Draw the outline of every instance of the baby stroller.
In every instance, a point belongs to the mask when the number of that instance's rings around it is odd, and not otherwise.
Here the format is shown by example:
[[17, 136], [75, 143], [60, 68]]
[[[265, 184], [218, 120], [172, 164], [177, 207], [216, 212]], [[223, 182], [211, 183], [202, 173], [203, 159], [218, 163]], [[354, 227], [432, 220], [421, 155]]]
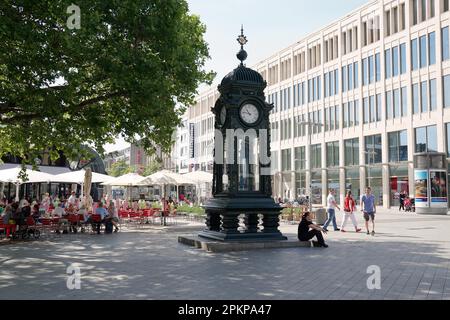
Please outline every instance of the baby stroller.
[[414, 207], [414, 211], [413, 211], [414, 203], [414, 199], [406, 198], [404, 201], [405, 212], [413, 212], [416, 210], [415, 209]]
[[13, 232], [12, 237], [13, 240], [20, 240], [18, 239], [27, 240], [32, 238], [35, 239], [39, 239], [40, 237], [40, 232], [37, 227], [35, 221], [30, 215], [29, 217], [20, 219], [17, 219], [17, 230]]

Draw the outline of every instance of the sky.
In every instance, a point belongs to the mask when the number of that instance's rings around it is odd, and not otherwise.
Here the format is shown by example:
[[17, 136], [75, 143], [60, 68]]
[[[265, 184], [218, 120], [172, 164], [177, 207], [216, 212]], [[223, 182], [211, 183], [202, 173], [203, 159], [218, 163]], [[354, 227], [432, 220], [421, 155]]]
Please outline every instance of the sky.
[[[235, 56], [240, 48], [236, 40], [242, 24], [244, 27], [244, 32], [249, 42], [245, 47], [248, 54], [246, 65], [250, 67], [267, 58], [281, 50], [300, 40], [307, 35], [320, 29], [345, 16], [350, 12], [369, 2], [368, 0], [238, 0], [187, 0], [191, 13], [198, 15], [207, 28], [205, 39], [209, 46], [211, 59], [207, 63], [204, 69], [213, 71], [217, 73], [213, 86], [218, 85], [223, 77], [240, 63]], [[123, 139], [118, 139], [115, 144], [104, 146], [107, 152], [123, 149], [129, 146]], [[203, 85], [199, 87], [199, 93], [209, 87]]]

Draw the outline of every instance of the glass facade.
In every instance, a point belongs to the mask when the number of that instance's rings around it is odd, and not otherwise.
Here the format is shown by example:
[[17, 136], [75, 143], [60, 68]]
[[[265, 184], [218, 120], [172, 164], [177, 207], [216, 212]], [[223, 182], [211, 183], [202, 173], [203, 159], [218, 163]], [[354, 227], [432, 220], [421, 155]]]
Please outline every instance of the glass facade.
[[331, 142], [326, 144], [327, 167], [338, 167], [339, 165], [339, 141], [334, 141], [336, 142]]
[[395, 162], [408, 161], [408, 152], [407, 133], [406, 129], [401, 131], [399, 131], [388, 133], [388, 140], [389, 146], [388, 144], [389, 156], [389, 162]]
[[406, 72], [406, 44], [404, 43], [400, 45], [400, 72], [401, 74], [405, 74]]
[[375, 197], [375, 203], [378, 207], [383, 205], [383, 194], [382, 189], [383, 191], [382, 182], [382, 168], [379, 166], [368, 166], [366, 171], [367, 171], [366, 175], [367, 177], [366, 182], [366, 186], [370, 186]]
[[437, 126], [428, 126], [426, 127], [415, 128], [415, 153], [426, 152], [437, 152]]
[[450, 42], [449, 35], [449, 27], [444, 27], [441, 32], [442, 40], [442, 59], [443, 61], [448, 60], [450, 59], [450, 51], [449, 40]]
[[315, 145], [311, 145], [311, 168], [322, 168], [321, 157], [321, 144], [317, 144]]
[[436, 41], [435, 32], [431, 32], [428, 37], [428, 49], [429, 61], [429, 65], [434, 65], [436, 62]]
[[412, 70], [416, 70], [419, 68], [418, 49], [418, 43], [417, 39], [413, 39], [411, 42], [411, 66]]
[[413, 84], [412, 87], [412, 102], [413, 114], [415, 114], [419, 113], [419, 88], [418, 84]]
[[327, 190], [333, 189], [336, 191], [336, 195], [335, 199], [338, 204], [340, 203], [340, 196], [339, 198], [340, 192], [340, 183], [339, 170], [328, 170], [327, 173]]
[[444, 108], [450, 107], [450, 75], [445, 75], [443, 78], [443, 93], [444, 97], [443, 98]]
[[345, 159], [345, 166], [358, 166], [359, 164], [359, 138], [355, 138], [353, 139], [349, 139], [344, 141], [344, 146], [345, 150], [344, 155]]
[[353, 197], [358, 205], [359, 205], [361, 195], [360, 184], [360, 178], [359, 167], [355, 166], [357, 167], [351, 167], [345, 170], [345, 176], [346, 174], [345, 181], [346, 191], [350, 190], [352, 193]]
[[437, 108], [437, 102], [436, 83], [436, 79], [431, 79], [430, 82], [429, 87], [430, 105], [430, 111], [435, 111]]
[[391, 206], [397, 207], [400, 203], [399, 198], [400, 193], [405, 192], [409, 194], [408, 165], [397, 165], [399, 166], [391, 165], [390, 168], [390, 178], [389, 182], [390, 190], [390, 196]]
[[391, 53], [391, 49], [386, 49], [385, 52], [385, 71], [386, 79], [391, 78], [392, 74], [392, 66]]
[[382, 147], [381, 142], [382, 140], [381, 135], [374, 135], [370, 136], [366, 136], [365, 139], [365, 162], [366, 164], [370, 164], [381, 163], [382, 161]]

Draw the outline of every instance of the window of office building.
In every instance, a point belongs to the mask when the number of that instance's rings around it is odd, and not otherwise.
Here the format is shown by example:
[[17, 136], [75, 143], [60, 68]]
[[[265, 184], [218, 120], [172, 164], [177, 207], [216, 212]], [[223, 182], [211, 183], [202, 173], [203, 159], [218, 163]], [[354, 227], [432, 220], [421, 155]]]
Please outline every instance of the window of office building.
[[391, 49], [386, 49], [385, 52], [385, 71], [386, 79], [387, 79], [391, 78], [392, 74], [392, 66], [391, 53]]
[[430, 111], [435, 111], [437, 108], [437, 103], [436, 84], [436, 79], [431, 79], [430, 82], [429, 86], [430, 104]]
[[429, 65], [434, 65], [436, 62], [436, 43], [435, 32], [431, 32], [428, 36], [428, 49], [429, 61]]
[[419, 68], [418, 51], [418, 43], [417, 39], [413, 39], [411, 42], [411, 58], [412, 70], [416, 70]]
[[406, 87], [402, 87], [401, 90], [401, 103], [402, 115], [403, 117], [407, 116], [408, 112], [408, 100], [407, 89]]
[[399, 54], [398, 47], [394, 47], [393, 49], [392, 47], [392, 58], [393, 66], [392, 73], [394, 77], [395, 77], [399, 75]]
[[382, 111], [382, 98], [381, 94], [377, 94], [376, 97], [376, 121], [381, 121]]
[[363, 86], [367, 85], [368, 78], [367, 67], [367, 58], [364, 58], [362, 61], [362, 84]]
[[399, 118], [401, 117], [400, 100], [400, 93], [399, 89], [395, 89], [393, 92], [393, 104], [394, 114], [394, 118]]
[[370, 136], [366, 136], [365, 139], [365, 162], [366, 164], [370, 164], [381, 163], [382, 161], [382, 154], [381, 135], [374, 135]]
[[369, 71], [368, 69], [369, 75], [369, 84], [373, 83], [374, 81], [374, 57], [372, 56], [371, 55], [368, 59], [368, 65]]
[[395, 162], [408, 161], [408, 152], [407, 133], [406, 129], [401, 131], [399, 131], [388, 133], [388, 140], [389, 146], [388, 144], [389, 154], [389, 162]]
[[347, 67], [345, 66], [343, 67], [342, 68], [342, 92], [346, 92], [347, 90]]
[[359, 86], [359, 64], [360, 63], [356, 62], [353, 64], [354, 74], [354, 88], [358, 88]]
[[353, 68], [353, 64], [349, 64], [348, 67], [348, 90], [353, 90], [354, 77]]
[[290, 171], [291, 171], [291, 163], [292, 155], [290, 147], [289, 149], [281, 150], [282, 162], [282, 168], [281, 168], [283, 172]]
[[375, 101], [375, 95], [374, 97], [373, 95], [369, 97], [370, 111], [370, 120], [372, 123], [377, 121], [377, 117]]
[[381, 69], [380, 54], [378, 53], [376, 54], [375, 55], [375, 67], [376, 71], [375, 76], [375, 81], [377, 82], [381, 80]]
[[317, 144], [315, 145], [311, 145], [311, 168], [313, 169], [320, 168], [322, 167], [321, 158], [321, 144]]
[[420, 64], [420, 68], [423, 68], [427, 66], [427, 43], [426, 36], [421, 36], [419, 39], [419, 44], [420, 60], [419, 58]]
[[428, 94], [427, 85], [427, 81], [423, 81], [422, 83], [421, 81], [421, 112], [427, 112], [428, 110]]
[[355, 126], [359, 126], [360, 120], [360, 111], [359, 100], [355, 100], [354, 103], [355, 122]]
[[339, 143], [340, 142], [336, 141], [335, 142], [331, 142], [326, 144], [327, 167], [338, 167], [339, 165]]
[[444, 106], [445, 108], [450, 107], [450, 75], [445, 75], [443, 78], [443, 92]]
[[419, 113], [419, 85], [417, 84], [413, 84], [412, 87], [412, 100], [413, 114], [415, 114]]
[[355, 138], [353, 139], [349, 139], [344, 141], [345, 157], [344, 157], [346, 167], [347, 166], [355, 166], [359, 165], [359, 138]]
[[450, 42], [449, 33], [449, 26], [442, 28], [441, 32], [442, 40], [442, 59], [443, 61], [448, 60], [450, 59], [450, 51], [449, 40]]
[[305, 148], [304, 146], [302, 147], [296, 147], [294, 150], [294, 161], [295, 171], [303, 170], [306, 169], [306, 159]]
[[363, 98], [363, 110], [364, 116], [363, 114], [364, 120], [364, 124], [365, 124], [369, 123], [370, 119], [369, 98]]
[[400, 45], [400, 74], [405, 74], [406, 72], [406, 44], [404, 43]]
[[392, 119], [393, 115], [392, 100], [392, 91], [386, 91], [386, 119]]
[[437, 126], [428, 126], [426, 127], [415, 128], [415, 153], [424, 152], [437, 152]]

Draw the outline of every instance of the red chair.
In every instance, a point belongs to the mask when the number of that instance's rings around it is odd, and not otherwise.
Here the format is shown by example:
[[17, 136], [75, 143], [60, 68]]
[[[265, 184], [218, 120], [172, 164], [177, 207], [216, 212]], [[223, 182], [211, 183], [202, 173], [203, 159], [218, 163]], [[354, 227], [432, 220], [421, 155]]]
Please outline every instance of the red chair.
[[4, 223], [0, 224], [0, 231], [5, 231], [6, 238], [10, 238], [8, 237], [15, 231], [16, 227], [16, 225], [14, 224], [2, 224]]
[[97, 234], [100, 234], [101, 229], [102, 219], [101, 215], [97, 214], [92, 214], [91, 217], [90, 222], [92, 225], [92, 230], [97, 232]]

